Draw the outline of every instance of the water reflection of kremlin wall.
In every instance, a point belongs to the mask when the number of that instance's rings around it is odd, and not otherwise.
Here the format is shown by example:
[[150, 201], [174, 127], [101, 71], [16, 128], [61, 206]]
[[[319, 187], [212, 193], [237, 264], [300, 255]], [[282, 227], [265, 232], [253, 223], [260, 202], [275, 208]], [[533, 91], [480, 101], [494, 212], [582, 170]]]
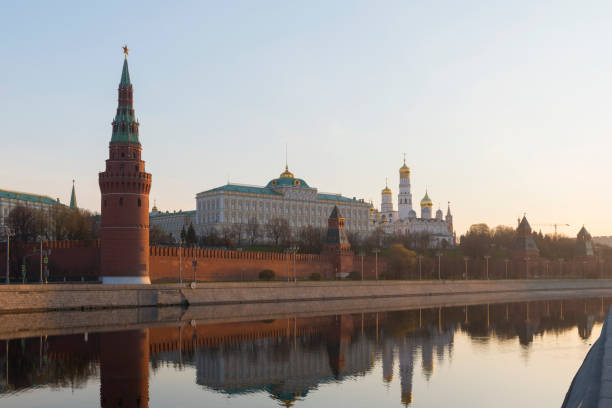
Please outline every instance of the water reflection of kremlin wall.
[[528, 349], [535, 336], [545, 333], [560, 333], [577, 329], [577, 336], [588, 339], [595, 324], [602, 321], [612, 299], [596, 298], [469, 306], [307, 318], [279, 319], [264, 321], [159, 327], [119, 332], [82, 334], [1, 341], [7, 353], [0, 357], [0, 391], [4, 394], [41, 385], [56, 387], [82, 388], [89, 378], [100, 377], [100, 402], [102, 407], [149, 406], [149, 375], [154, 375], [164, 366], [180, 369], [192, 366], [196, 383], [204, 389], [230, 396], [248, 393], [266, 393], [283, 405], [290, 406], [322, 385], [371, 374], [380, 364], [382, 370], [381, 379], [385, 384], [399, 381], [400, 389], [397, 399], [407, 406], [417, 397], [413, 392], [414, 376], [421, 374], [428, 381], [435, 377], [437, 367], [446, 359], [452, 359], [455, 337], [459, 333], [486, 342], [493, 338], [517, 341]]

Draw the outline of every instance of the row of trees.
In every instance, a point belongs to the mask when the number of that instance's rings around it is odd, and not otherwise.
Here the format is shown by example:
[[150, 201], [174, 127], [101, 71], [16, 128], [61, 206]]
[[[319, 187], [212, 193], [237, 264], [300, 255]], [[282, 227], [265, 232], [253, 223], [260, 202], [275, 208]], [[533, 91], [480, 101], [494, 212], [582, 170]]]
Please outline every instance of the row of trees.
[[[287, 220], [282, 218], [275, 218], [262, 225], [253, 217], [247, 224], [234, 224], [225, 226], [220, 230], [213, 228], [206, 231], [201, 235], [197, 235], [192, 224], [187, 229], [183, 228], [181, 235], [182, 243], [187, 246], [212, 247], [216, 246], [230, 248], [246, 245], [253, 246], [266, 240], [271, 248], [280, 249], [296, 245], [301, 253], [320, 253], [322, 249], [326, 231], [325, 229], [312, 226], [308, 226], [295, 230], [291, 228]], [[151, 242], [155, 244], [176, 244], [169, 236], [164, 234], [156, 227], [152, 228]]]
[[[498, 226], [492, 229], [485, 224], [473, 224], [465, 235], [461, 236], [460, 241], [460, 248], [464, 255], [474, 258], [481, 258], [487, 255], [497, 258], [505, 258], [509, 257], [512, 249], [513, 243], [516, 237], [516, 230], [507, 226]], [[576, 239], [565, 236], [561, 236], [543, 235], [542, 232], [533, 232], [532, 236], [540, 252], [541, 257], [552, 260], [561, 259], [570, 260], [575, 257]], [[612, 250], [605, 247], [600, 248], [604, 253]]]
[[46, 210], [36, 209], [28, 207], [19, 206], [12, 209], [9, 213], [5, 222], [10, 227], [14, 234], [15, 241], [20, 242], [30, 242], [38, 240], [40, 236], [45, 240], [76, 240], [97, 239], [99, 236], [99, 226], [95, 216], [87, 210], [79, 209], [73, 209], [66, 207], [57, 207]]

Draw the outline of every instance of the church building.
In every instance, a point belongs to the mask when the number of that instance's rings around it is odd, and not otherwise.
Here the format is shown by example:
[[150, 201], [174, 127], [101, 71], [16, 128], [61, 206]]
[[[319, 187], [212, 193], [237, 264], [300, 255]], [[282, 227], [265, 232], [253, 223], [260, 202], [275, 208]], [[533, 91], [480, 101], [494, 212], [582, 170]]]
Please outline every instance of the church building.
[[455, 233], [453, 229], [453, 221], [449, 202], [446, 214], [439, 208], [436, 212], [434, 217], [432, 216], [433, 202], [429, 196], [427, 190], [420, 204], [421, 213], [419, 218], [413, 208], [410, 177], [410, 169], [406, 164], [405, 160], [399, 171], [399, 178], [398, 211], [393, 209], [393, 194], [387, 183], [381, 194], [381, 211], [371, 208], [370, 221], [374, 227], [382, 227], [386, 233], [416, 236], [425, 235], [429, 236], [429, 247], [433, 248], [447, 246], [454, 246], [456, 241]]

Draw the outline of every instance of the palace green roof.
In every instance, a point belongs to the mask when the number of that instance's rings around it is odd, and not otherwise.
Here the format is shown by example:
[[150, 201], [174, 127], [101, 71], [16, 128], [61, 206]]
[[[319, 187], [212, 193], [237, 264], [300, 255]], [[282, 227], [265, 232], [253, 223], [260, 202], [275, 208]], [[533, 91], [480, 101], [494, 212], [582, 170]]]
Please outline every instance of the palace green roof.
[[27, 193], [13, 191], [0, 189], [0, 198], [11, 199], [28, 202], [34, 203], [38, 203], [50, 205], [59, 205], [63, 206], [65, 205], [56, 200], [48, 196], [39, 195]]
[[168, 212], [170, 211], [164, 212], [159, 212], [156, 214], [151, 214], [150, 212], [149, 216], [152, 218], [162, 217], [173, 216], [194, 215], [196, 214], [196, 210], [182, 211], [181, 209], [180, 211]]
[[[281, 197], [284, 195], [276, 191], [271, 188], [236, 184], [228, 184], [219, 187], [204, 191], [198, 194], [217, 192], [233, 192], [251, 194], [269, 195], [272, 196]], [[361, 200], [345, 197], [339, 194], [323, 193], [316, 194], [316, 199], [318, 200], [347, 203], [352, 203], [361, 202]]]
[[204, 191], [201, 193], [218, 192], [224, 191], [233, 192], [253, 194], [262, 194], [267, 195], [282, 196], [282, 194], [275, 191], [271, 189], [264, 187], [251, 186], [245, 185], [231, 184], [227, 184], [210, 190]]
[[293, 187], [310, 188], [308, 184], [302, 179], [290, 177], [280, 177], [270, 181], [266, 186], [267, 188], [276, 187]]
[[317, 200], [333, 201], [344, 202], [360, 202], [362, 201], [355, 199], [357, 198], [351, 198], [345, 197], [339, 194], [321, 193], [317, 195]]

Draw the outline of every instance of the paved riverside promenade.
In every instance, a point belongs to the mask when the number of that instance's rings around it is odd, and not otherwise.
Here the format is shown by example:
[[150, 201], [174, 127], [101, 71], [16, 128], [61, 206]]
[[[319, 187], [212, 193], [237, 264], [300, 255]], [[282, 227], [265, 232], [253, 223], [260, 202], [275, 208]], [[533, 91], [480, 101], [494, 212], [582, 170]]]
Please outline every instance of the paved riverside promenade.
[[[587, 279], [583, 280], [506, 280], [484, 281], [355, 281], [321, 282], [296, 282], [199, 283], [193, 288], [186, 284], [144, 285], [57, 284], [43, 285], [14, 285], [0, 286], [0, 313], [29, 312], [34, 311], [94, 309], [186, 305], [220, 305], [288, 302], [312, 302], [312, 307], [316, 307], [315, 301], [327, 301], [347, 299], [368, 299], [401, 298], [420, 296], [446, 296], [468, 294], [518, 293], [535, 292], [558, 292], [571, 297], [576, 291], [589, 290], [609, 290], [612, 295], [612, 280]], [[333, 313], [333, 308], [326, 311]]]
[[604, 323], [599, 339], [594, 343], [579, 370], [573, 380], [567, 393], [562, 408], [607, 408], [612, 407], [612, 308], [611, 308]]

